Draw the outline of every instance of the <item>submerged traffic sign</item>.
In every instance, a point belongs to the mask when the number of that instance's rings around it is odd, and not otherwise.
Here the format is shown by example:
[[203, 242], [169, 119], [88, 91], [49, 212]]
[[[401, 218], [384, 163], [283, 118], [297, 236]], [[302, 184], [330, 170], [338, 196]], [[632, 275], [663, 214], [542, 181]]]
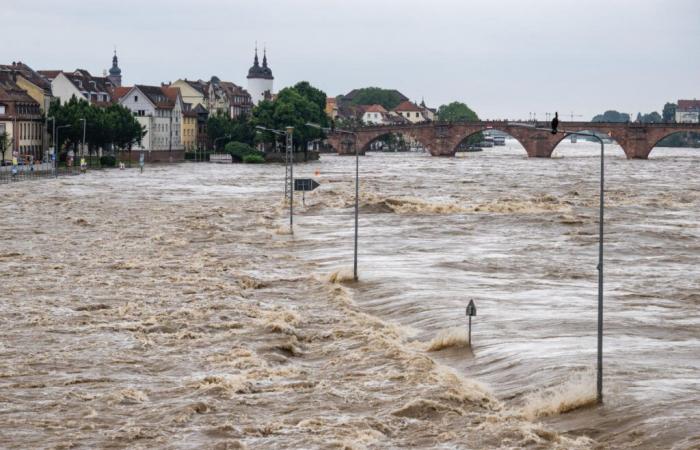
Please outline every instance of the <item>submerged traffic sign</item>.
[[294, 180], [294, 191], [312, 191], [321, 185], [317, 182], [310, 178], [300, 178]]
[[473, 300], [470, 300], [470, 301], [467, 307], [466, 308], [466, 315], [471, 317], [472, 316], [477, 316], [476, 307]]

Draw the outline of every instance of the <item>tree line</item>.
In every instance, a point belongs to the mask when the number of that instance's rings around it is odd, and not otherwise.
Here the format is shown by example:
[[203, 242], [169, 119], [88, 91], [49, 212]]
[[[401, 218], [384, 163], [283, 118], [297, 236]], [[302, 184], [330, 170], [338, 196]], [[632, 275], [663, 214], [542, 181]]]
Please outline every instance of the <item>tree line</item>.
[[[86, 145], [90, 154], [100, 148], [111, 148], [115, 150], [124, 150], [129, 149], [135, 144], [140, 144], [145, 132], [144, 128], [140, 125], [129, 109], [117, 104], [111, 104], [105, 108], [96, 106], [83, 99], [78, 99], [74, 96], [63, 105], [57, 98], [50, 105], [48, 116], [55, 118], [56, 127], [68, 125], [57, 133], [57, 146], [60, 155], [61, 149], [72, 148], [76, 150], [83, 141], [83, 131]], [[52, 123], [47, 121], [48, 132], [52, 133]]]
[[284, 130], [289, 126], [293, 127], [293, 139], [295, 151], [305, 150], [309, 142], [324, 137], [323, 130], [306, 125], [311, 122], [325, 128], [330, 126], [330, 120], [325, 113], [326, 94], [303, 80], [291, 87], [284, 88], [279, 92], [274, 100], [264, 100], [255, 107], [250, 116], [242, 115], [237, 118], [233, 119], [224, 114], [214, 115], [209, 118], [207, 124], [208, 138], [212, 144], [216, 143], [215, 150], [224, 149], [229, 142], [237, 142], [252, 147], [260, 143], [272, 150], [276, 149], [278, 143], [283, 143], [282, 137], [274, 133], [260, 130], [256, 127], [261, 127], [276, 130]]

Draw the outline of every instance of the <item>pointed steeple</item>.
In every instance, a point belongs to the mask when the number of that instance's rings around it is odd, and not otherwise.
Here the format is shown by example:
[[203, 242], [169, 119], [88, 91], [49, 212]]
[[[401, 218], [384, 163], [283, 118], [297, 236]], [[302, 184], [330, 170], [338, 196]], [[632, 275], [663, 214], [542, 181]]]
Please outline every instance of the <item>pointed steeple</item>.
[[108, 78], [114, 86], [121, 86], [121, 70], [118, 65], [118, 59], [115, 47], [114, 54], [112, 60], [112, 66], [109, 70], [109, 74]]
[[259, 61], [258, 53], [257, 42], [255, 48], [254, 64], [249, 70], [247, 78], [252, 79], [250, 78], [273, 79], [271, 70], [268, 66], [266, 54], [266, 48], [264, 48], [263, 53], [263, 63], [261, 67]]
[[112, 75], [119, 75], [121, 74], [121, 70], [118, 66], [118, 59], [117, 54], [115, 48], [114, 53], [112, 60], [112, 66], [108, 72]]

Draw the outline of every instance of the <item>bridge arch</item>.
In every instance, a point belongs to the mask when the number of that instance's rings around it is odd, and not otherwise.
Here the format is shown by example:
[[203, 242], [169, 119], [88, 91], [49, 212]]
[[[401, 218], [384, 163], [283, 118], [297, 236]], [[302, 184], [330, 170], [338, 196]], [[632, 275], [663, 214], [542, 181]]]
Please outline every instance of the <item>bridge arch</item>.
[[[650, 154], [655, 148], [660, 147], [683, 148], [672, 145], [658, 145], [663, 141], [674, 136], [676, 136], [682, 139], [684, 136], [688, 136], [688, 140], [691, 142], [695, 142], [698, 147], [689, 147], [694, 148], [700, 151], [700, 132], [696, 132], [685, 130], [674, 130], [673, 132], [667, 133], [663, 135], [659, 138], [654, 141], [649, 152]], [[667, 142], [670, 144], [673, 142]]]
[[[627, 152], [619, 139], [623, 139], [621, 136], [615, 137], [616, 133], [611, 131], [603, 138], [606, 145], [606, 156], [617, 156], [618, 152], [613, 153], [608, 151], [607, 144], [612, 143], [619, 146], [625, 156], [628, 157]], [[562, 142], [571, 140], [571, 135], [566, 135], [562, 134], [557, 136], [556, 141], [552, 150], [553, 154]], [[593, 134], [594, 130], [582, 128], [567, 128], [566, 131], [589, 133]], [[576, 136], [576, 141], [586, 141], [587, 137]], [[591, 140], [591, 142], [598, 144], [598, 140]], [[606, 134], [597, 131], [597, 135]], [[608, 140], [612, 142], [607, 142]]]
[[477, 136], [481, 133], [492, 131], [497, 131], [501, 133], [505, 134], [511, 138], [516, 140], [526, 153], [527, 155], [527, 148], [523, 140], [510, 132], [513, 130], [509, 130], [508, 127], [501, 127], [486, 126], [476, 129], [466, 130], [459, 135], [455, 142], [452, 150], [453, 154], [457, 152], [460, 146], [474, 136]]
[[397, 129], [395, 130], [391, 130], [380, 132], [367, 139], [363, 142], [357, 142], [360, 147], [360, 152], [363, 153], [367, 151], [375, 150], [372, 145], [389, 137], [397, 136], [407, 137], [420, 145], [425, 152], [430, 152], [429, 147], [422, 138], [409, 130], [403, 129]]

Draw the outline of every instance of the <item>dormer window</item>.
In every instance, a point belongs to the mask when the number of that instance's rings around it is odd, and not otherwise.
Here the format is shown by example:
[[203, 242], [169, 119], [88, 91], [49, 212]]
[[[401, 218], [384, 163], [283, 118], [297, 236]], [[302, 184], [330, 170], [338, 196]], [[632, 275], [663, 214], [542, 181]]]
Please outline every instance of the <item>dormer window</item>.
[[74, 80], [76, 85], [77, 85], [81, 90], [83, 86], [82, 85], [82, 81], [78, 79], [76, 79]]
[[89, 82], [91, 90], [92, 89], [93, 90], [97, 90], [96, 83], [94, 80], [90, 80]]

